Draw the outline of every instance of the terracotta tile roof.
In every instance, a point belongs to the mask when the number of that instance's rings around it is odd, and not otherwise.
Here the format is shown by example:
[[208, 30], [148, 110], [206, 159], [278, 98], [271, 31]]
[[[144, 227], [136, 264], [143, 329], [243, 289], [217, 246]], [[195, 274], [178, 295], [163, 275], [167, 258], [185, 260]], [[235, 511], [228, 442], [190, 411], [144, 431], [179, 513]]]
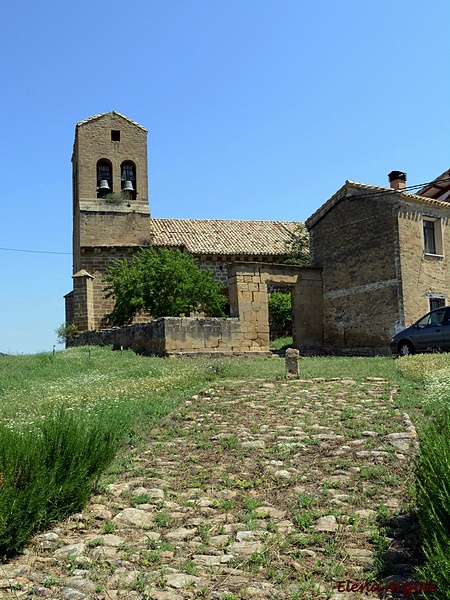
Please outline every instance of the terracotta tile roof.
[[159, 246], [184, 246], [191, 254], [262, 255], [283, 255], [285, 251], [285, 243], [289, 238], [289, 234], [296, 226], [297, 222], [225, 220], [175, 219], [151, 219], [151, 230], [153, 237], [153, 244]]

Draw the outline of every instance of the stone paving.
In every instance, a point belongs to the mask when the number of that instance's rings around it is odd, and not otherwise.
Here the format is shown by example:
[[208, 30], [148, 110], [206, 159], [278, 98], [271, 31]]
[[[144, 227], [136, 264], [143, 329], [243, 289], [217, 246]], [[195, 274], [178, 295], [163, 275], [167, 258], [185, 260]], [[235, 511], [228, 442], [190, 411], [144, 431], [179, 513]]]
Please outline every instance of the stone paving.
[[[327, 598], [336, 599], [394, 597], [393, 592], [375, 593], [371, 576], [387, 549], [390, 568], [387, 581], [407, 582], [416, 559], [403, 542], [415, 527], [407, 515], [411, 460], [417, 445], [415, 429], [408, 416], [394, 407], [395, 392], [384, 379], [373, 378], [359, 383], [351, 379], [232, 382], [216, 383], [202, 393], [185, 401], [150, 433], [144, 448], [131, 449], [121, 460], [128, 468], [107, 480], [82, 514], [74, 515], [50, 531], [37, 534], [25, 552], [0, 568], [0, 596], [75, 600], [89, 598], [98, 600], [135, 599], [176, 600], [198, 598], [233, 600], [248, 598], [292, 599]], [[362, 592], [348, 592], [348, 581], [365, 586]], [[390, 519], [389, 535], [380, 531], [381, 520]]]

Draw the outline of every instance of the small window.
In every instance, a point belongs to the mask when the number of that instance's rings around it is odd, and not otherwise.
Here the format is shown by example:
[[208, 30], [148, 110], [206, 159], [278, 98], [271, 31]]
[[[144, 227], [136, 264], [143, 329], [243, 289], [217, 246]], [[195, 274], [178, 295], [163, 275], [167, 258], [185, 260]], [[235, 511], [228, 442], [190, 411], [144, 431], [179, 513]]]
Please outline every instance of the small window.
[[120, 141], [120, 130], [111, 130], [111, 141]]
[[442, 256], [443, 254], [442, 234], [441, 221], [440, 219], [427, 218], [423, 218], [423, 236], [424, 252], [427, 254], [438, 255]]
[[445, 306], [445, 298], [439, 297], [430, 297], [429, 299], [430, 311], [440, 308]]

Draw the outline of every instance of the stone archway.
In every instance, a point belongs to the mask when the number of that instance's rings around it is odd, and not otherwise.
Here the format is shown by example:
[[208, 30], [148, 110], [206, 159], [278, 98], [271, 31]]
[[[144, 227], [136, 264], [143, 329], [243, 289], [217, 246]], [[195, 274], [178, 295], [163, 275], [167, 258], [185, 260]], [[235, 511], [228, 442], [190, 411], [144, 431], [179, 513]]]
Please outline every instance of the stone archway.
[[293, 305], [293, 329], [294, 347], [298, 348], [301, 353], [309, 353], [323, 346], [323, 309], [322, 276], [321, 269], [286, 265], [254, 263], [236, 263], [229, 265], [229, 284], [230, 316], [239, 318], [242, 335], [250, 349], [257, 346], [262, 350], [269, 350], [269, 344], [268, 285], [285, 285], [291, 288]]

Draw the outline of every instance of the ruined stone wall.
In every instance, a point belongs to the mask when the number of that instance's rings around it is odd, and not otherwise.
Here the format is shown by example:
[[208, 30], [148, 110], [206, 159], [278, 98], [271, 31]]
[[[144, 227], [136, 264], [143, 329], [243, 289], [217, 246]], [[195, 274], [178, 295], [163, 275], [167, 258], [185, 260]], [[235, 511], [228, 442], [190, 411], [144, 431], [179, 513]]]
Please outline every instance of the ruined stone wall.
[[241, 344], [244, 337], [241, 331], [239, 319], [193, 317], [162, 317], [152, 322], [105, 330], [87, 331], [78, 336], [71, 344], [72, 346], [89, 345], [111, 345], [115, 348], [131, 349], [144, 354], [152, 354], [162, 356], [188, 355], [193, 354], [202, 356], [233, 355], [251, 354], [260, 356], [269, 354], [267, 349], [255, 346], [251, 348]]
[[[140, 352], [163, 355], [184, 354], [212, 355], [223, 354], [269, 354], [268, 294], [267, 289], [269, 285], [286, 285], [292, 288], [295, 327], [294, 343], [301, 351], [310, 352], [321, 347], [323, 338], [322, 283], [320, 270], [306, 267], [294, 267], [283, 265], [267, 265], [256, 263], [234, 263], [229, 269], [230, 297], [233, 318], [187, 317], [165, 317], [146, 323], [100, 331], [86, 331], [77, 337], [72, 345], [101, 344], [111, 344], [117, 347], [132, 348]], [[93, 288], [93, 279], [85, 273], [84, 278]]]
[[345, 348], [351, 350], [368, 346], [381, 353], [387, 352], [390, 340], [402, 318], [401, 308], [401, 282], [398, 244], [397, 213], [398, 207], [395, 197], [391, 194], [368, 195], [350, 186], [343, 189], [335, 200], [334, 208], [317, 218], [310, 231], [313, 265], [323, 269], [324, 345], [330, 348]]
[[[402, 201], [399, 213], [399, 233], [400, 259], [402, 274], [404, 317], [403, 327], [409, 326], [424, 314], [430, 310], [430, 297], [442, 297], [447, 305], [450, 286], [450, 224], [447, 209], [438, 205], [421, 205], [416, 202], [410, 202]], [[439, 225], [434, 233], [441, 236], [442, 247], [437, 249], [437, 255], [428, 254], [424, 251], [423, 228], [423, 217], [436, 219]]]
[[315, 353], [323, 344], [323, 320], [322, 279], [321, 270], [308, 267], [299, 267], [287, 265], [248, 263], [236, 263], [230, 266], [229, 278], [230, 284], [229, 293], [231, 316], [239, 316], [246, 343], [261, 345], [268, 348], [269, 344], [268, 299], [269, 295], [268, 290], [272, 287], [286, 286], [291, 289], [293, 305], [293, 330], [294, 346], [303, 353]]

